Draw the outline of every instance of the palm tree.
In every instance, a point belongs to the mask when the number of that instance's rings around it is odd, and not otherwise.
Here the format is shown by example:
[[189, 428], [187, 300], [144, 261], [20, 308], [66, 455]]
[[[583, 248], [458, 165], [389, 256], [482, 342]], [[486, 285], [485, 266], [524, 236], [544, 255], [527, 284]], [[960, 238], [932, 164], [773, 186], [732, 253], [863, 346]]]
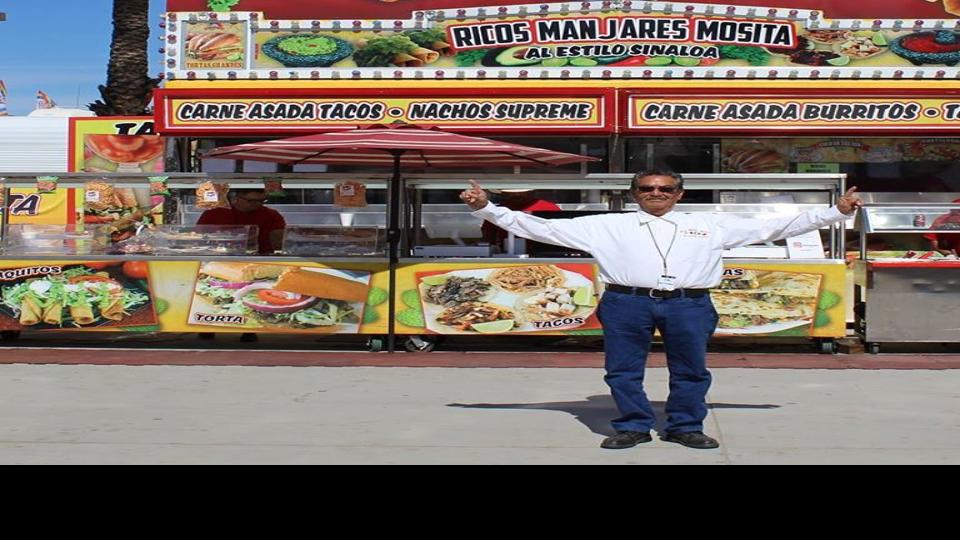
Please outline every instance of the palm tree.
[[112, 36], [106, 86], [100, 84], [99, 89], [102, 99], [88, 105], [89, 109], [99, 116], [122, 116], [151, 114], [147, 109], [153, 90], [160, 81], [148, 76], [149, 0], [113, 0], [112, 20], [114, 28]]

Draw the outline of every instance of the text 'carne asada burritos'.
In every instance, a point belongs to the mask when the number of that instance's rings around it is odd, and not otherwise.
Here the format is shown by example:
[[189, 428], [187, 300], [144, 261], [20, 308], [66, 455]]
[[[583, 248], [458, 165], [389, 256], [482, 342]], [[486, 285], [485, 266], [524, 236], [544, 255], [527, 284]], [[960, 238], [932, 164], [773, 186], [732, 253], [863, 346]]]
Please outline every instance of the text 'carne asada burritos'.
[[331, 300], [339, 300], [349, 302], [365, 302], [368, 294], [368, 288], [367, 284], [339, 277], [322, 272], [308, 269], [288, 269], [279, 276], [275, 290]]

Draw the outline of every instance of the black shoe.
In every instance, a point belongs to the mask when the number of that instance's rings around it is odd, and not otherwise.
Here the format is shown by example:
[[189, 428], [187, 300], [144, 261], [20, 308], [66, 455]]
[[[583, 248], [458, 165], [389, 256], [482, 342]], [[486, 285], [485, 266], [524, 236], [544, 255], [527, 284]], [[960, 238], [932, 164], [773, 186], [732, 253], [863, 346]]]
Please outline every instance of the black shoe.
[[242, 342], [257, 342], [259, 338], [257, 334], [255, 333], [243, 333], [240, 338], [241, 343]]
[[684, 446], [697, 449], [714, 449], [719, 447], [719, 443], [714, 439], [697, 430], [696, 432], [668, 433], [662, 437], [663, 441], [678, 443]]
[[646, 432], [624, 431], [616, 434], [603, 440], [600, 447], [607, 449], [623, 449], [632, 447], [642, 443], [650, 442], [652, 438], [650, 434]]

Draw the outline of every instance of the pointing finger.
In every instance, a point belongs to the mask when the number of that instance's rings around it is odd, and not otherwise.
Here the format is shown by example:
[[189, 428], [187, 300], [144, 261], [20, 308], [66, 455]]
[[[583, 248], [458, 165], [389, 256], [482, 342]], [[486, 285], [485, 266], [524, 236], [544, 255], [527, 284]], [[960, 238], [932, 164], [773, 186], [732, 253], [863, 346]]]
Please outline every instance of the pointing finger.
[[481, 191], [484, 189], [474, 180], [472, 179], [468, 181], [471, 185], [471, 189]]
[[857, 191], [857, 187], [856, 186], [852, 186], [854, 187], [849, 188], [844, 195], [845, 197], [853, 194]]

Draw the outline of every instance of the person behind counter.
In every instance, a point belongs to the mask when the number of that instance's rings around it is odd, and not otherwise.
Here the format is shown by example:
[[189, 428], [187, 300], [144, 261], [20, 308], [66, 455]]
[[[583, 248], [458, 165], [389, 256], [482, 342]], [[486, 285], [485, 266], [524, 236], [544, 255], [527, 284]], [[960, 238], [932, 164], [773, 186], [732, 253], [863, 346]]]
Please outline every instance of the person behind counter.
[[[537, 211], [560, 211], [560, 207], [549, 201], [537, 197], [535, 190], [523, 189], [513, 189], [495, 190], [491, 189], [489, 192], [501, 195], [501, 201], [500, 205], [511, 210], [523, 212], [528, 214]], [[504, 243], [508, 235], [507, 231], [485, 220], [482, 226], [482, 236], [483, 240], [504, 250]]]
[[286, 226], [285, 220], [279, 212], [264, 206], [267, 199], [264, 189], [239, 189], [231, 192], [232, 196], [230, 208], [217, 208], [206, 211], [199, 218], [197, 225], [258, 225], [259, 234], [258, 241], [260, 255], [271, 254], [282, 248], [284, 230]]
[[[924, 234], [923, 237], [929, 241], [931, 249], [937, 251], [942, 255], [949, 257], [957, 257], [960, 253], [960, 209], [952, 209], [947, 213], [936, 218], [929, 228], [939, 232]], [[952, 203], [960, 203], [960, 199], [954, 199]], [[944, 232], [949, 230], [954, 232]]]
[[649, 432], [655, 425], [654, 411], [643, 389], [644, 371], [655, 328], [660, 330], [667, 356], [670, 390], [665, 409], [668, 417], [661, 439], [697, 449], [718, 448], [718, 442], [703, 433], [703, 422], [707, 414], [706, 395], [712, 380], [705, 361], [707, 344], [719, 321], [708, 290], [720, 285], [723, 269], [722, 256], [725, 249], [794, 236], [844, 220], [862, 205], [851, 187], [834, 208], [812, 210], [802, 214], [770, 219], [746, 219], [720, 214], [674, 212], [674, 207], [684, 194], [682, 176], [669, 171], [652, 170], [635, 174], [630, 190], [640, 206], [639, 212], [548, 220], [493, 205], [476, 181], [460, 197], [478, 216], [522, 237], [588, 252], [597, 260], [605, 287], [598, 314], [604, 329], [606, 378], [621, 416], [611, 423], [617, 433], [601, 442], [601, 447], [611, 449], [629, 448], [652, 440]]

